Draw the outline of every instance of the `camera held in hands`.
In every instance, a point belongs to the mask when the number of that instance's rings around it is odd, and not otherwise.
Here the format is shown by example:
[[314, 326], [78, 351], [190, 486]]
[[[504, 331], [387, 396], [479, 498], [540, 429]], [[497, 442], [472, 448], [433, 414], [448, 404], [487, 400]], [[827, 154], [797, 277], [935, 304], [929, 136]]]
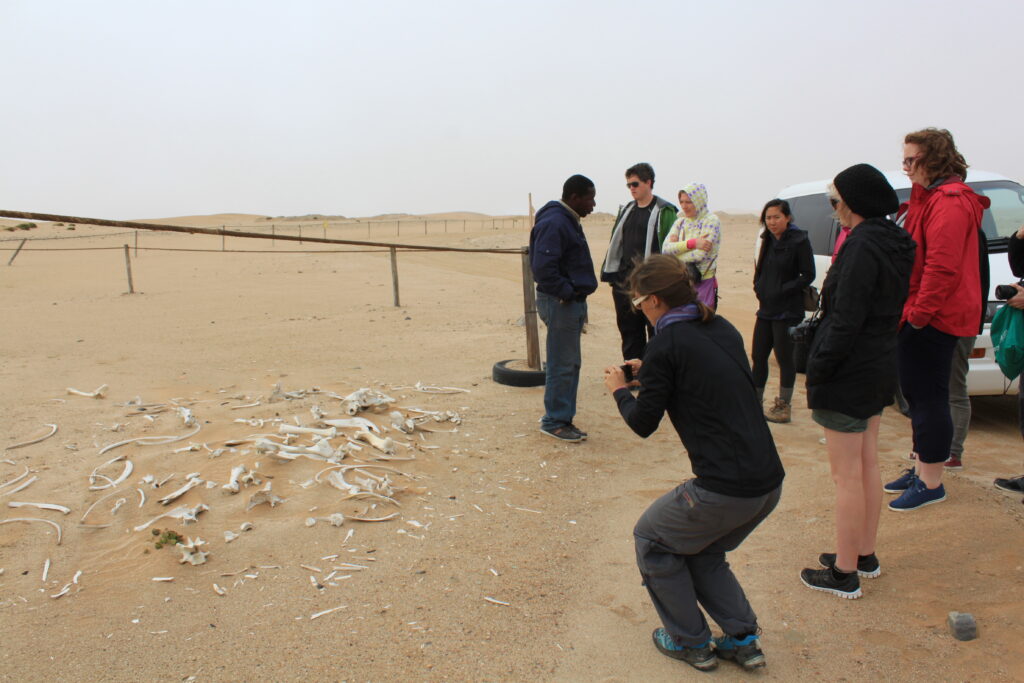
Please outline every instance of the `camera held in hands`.
[[620, 365], [620, 367], [624, 374], [626, 383], [634, 382], [634, 375], [633, 370], [631, 365], [627, 364]]
[[[1008, 300], [1017, 294], [1019, 289], [1014, 285], [999, 285], [995, 287], [995, 293], [996, 299], [1003, 301]], [[1017, 285], [1024, 286], [1024, 278], [1018, 282]]]

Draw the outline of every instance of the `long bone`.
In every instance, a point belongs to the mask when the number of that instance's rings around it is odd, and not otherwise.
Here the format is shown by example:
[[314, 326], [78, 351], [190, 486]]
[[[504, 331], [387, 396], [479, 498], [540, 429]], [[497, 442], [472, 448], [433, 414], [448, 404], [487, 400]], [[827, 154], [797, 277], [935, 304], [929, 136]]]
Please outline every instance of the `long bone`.
[[229, 482], [221, 487], [222, 489], [228, 493], [235, 494], [240, 490], [240, 485], [239, 478], [246, 473], [246, 468], [244, 464], [239, 464], [232, 468], [230, 475]]
[[15, 484], [25, 478], [30, 472], [29, 468], [25, 466], [24, 472], [16, 477], [0, 484], [0, 489], [6, 488], [8, 486]]
[[363, 441], [372, 446], [386, 455], [391, 456], [395, 455], [395, 448], [394, 441], [389, 437], [382, 438], [377, 436], [366, 430], [359, 430], [354, 436], [355, 439]]
[[416, 424], [414, 420], [405, 417], [401, 412], [396, 410], [391, 412], [389, 416], [391, 420], [392, 427], [406, 434], [412, 434], [416, 428]]
[[134, 531], [142, 531], [161, 519], [170, 518], [179, 520], [183, 524], [187, 524], [198, 521], [198, 515], [210, 508], [206, 505], [201, 503], [191, 508], [185, 505], [178, 506], [170, 511], [157, 516], [145, 523], [141, 525], [134, 527]]
[[57, 531], [56, 545], [60, 545], [62, 538], [62, 531], [61, 526], [57, 523], [47, 519], [37, 518], [7, 518], [9, 519], [0, 520], [0, 525], [1, 525], [13, 522], [40, 522], [48, 524], [54, 527]]
[[107, 384], [103, 384], [92, 392], [85, 392], [69, 387], [66, 390], [67, 394], [80, 396], [90, 398], [102, 398], [105, 394], [109, 387]]
[[380, 429], [373, 421], [357, 416], [356, 417], [337, 419], [329, 419], [321, 420], [322, 423], [330, 426], [342, 428], [353, 428], [370, 430], [376, 433], [380, 433]]
[[191, 432], [178, 436], [147, 436], [124, 440], [107, 445], [100, 449], [99, 454], [101, 455], [115, 448], [131, 443], [137, 443], [140, 445], [163, 445], [183, 440], [192, 437], [200, 431], [202, 425], [197, 423]]
[[305, 427], [290, 425], [286, 423], [282, 423], [279, 427], [279, 432], [285, 434], [308, 434], [320, 436], [330, 439], [337, 437], [337, 428], [331, 427], [322, 429], [310, 427]]
[[[89, 490], [101, 490], [109, 488], [114, 488], [127, 479], [133, 470], [133, 466], [132, 462], [122, 455], [111, 459], [94, 469], [90, 477], [90, 485]], [[121, 475], [116, 480], [112, 480], [98, 473], [101, 468], [122, 460], [126, 461]], [[99, 478], [107, 479], [107, 484], [96, 485], [95, 482]]]
[[70, 513], [71, 509], [61, 505], [48, 503], [26, 502], [8, 502], [8, 507], [13, 508], [30, 507], [34, 507], [39, 509], [59, 511], [66, 515]]
[[45, 440], [57, 433], [58, 429], [57, 424], [44, 423], [44, 426], [50, 427], [51, 431], [47, 434], [41, 437], [34, 439], [18, 443], [10, 446], [6, 446], [4, 450], [11, 450], [35, 444]]
[[16, 487], [0, 495], [0, 497], [5, 497], [16, 493], [26, 488], [39, 479], [34, 475]]
[[187, 483], [175, 491], [162, 498], [158, 502], [162, 505], [167, 505], [183, 495], [188, 491], [202, 484], [203, 480], [197, 476], [192, 476], [187, 479]]

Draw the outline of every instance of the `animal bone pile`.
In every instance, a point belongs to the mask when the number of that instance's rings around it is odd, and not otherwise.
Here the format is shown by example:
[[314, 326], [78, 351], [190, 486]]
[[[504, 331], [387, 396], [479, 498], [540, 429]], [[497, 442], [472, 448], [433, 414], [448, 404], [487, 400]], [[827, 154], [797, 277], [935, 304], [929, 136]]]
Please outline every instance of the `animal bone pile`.
[[[349, 522], [385, 522], [401, 515], [402, 497], [424, 492], [412, 484], [426, 475], [412, 471], [418, 456], [438, 447], [425, 444], [430, 432], [457, 432], [462, 418], [456, 411], [398, 407], [396, 399], [369, 387], [344, 395], [318, 389], [285, 392], [277, 384], [267, 399], [239, 394], [211, 399], [173, 399], [168, 403], [145, 403], [139, 398], [117, 405], [127, 411], [128, 425], [116, 423], [109, 431], [157, 432], [96, 445], [96, 466], [83, 472], [92, 500], [79, 519], [80, 538], [94, 544], [102, 540], [93, 534], [136, 533], [140, 544], [150, 544], [161, 528], [169, 530], [182, 565], [201, 565], [217, 553], [220, 537], [226, 545], [261, 525], [311, 527], [320, 523], [337, 528]], [[26, 472], [0, 484], [0, 496], [9, 508], [33, 508], [70, 514], [70, 508], [52, 503], [25, 502], [24, 497], [38, 499], [46, 497], [25, 489], [37, 480]], [[15, 517], [0, 522], [43, 522], [56, 528], [58, 546], [63, 535], [60, 523], [38, 517]], [[405, 388], [424, 393], [458, 393], [466, 390], [418, 385]], [[100, 389], [90, 394], [68, 389], [74, 395], [103, 398]], [[39, 442], [57, 432], [56, 424], [46, 424], [51, 432]], [[259, 525], [245, 518], [253, 516], [259, 516]], [[201, 528], [205, 539], [190, 531]]]

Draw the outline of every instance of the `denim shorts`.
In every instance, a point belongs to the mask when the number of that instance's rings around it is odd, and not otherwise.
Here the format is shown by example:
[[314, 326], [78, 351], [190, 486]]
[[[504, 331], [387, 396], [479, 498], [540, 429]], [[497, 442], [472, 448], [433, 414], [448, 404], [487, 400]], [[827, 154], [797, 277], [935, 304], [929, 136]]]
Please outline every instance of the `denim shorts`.
[[[817, 423], [827, 429], [844, 433], [861, 433], [867, 430], [868, 419], [858, 419], [836, 411], [821, 409], [812, 409], [812, 419]], [[875, 415], [882, 415], [880, 411]]]

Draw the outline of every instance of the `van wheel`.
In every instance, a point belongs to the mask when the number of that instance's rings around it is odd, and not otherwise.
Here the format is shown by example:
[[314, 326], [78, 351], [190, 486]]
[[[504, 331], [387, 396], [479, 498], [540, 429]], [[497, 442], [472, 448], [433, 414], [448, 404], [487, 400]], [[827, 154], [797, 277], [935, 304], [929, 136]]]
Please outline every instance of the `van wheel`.
[[544, 370], [521, 370], [507, 367], [509, 363], [523, 362], [513, 359], [509, 359], [495, 363], [492, 369], [492, 379], [497, 383], [509, 386], [524, 387], [542, 386], [545, 384], [546, 374]]

